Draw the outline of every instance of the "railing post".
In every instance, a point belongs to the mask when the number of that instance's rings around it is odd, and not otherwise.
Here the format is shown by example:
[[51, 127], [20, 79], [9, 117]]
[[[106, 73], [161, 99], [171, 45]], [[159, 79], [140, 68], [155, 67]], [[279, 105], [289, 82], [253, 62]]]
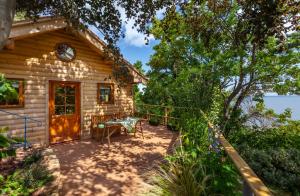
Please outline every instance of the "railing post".
[[169, 108], [165, 107], [164, 112], [164, 125], [167, 126], [168, 122], [168, 109]]
[[147, 120], [150, 120], [150, 115], [149, 114], [148, 107], [146, 111], [146, 116]]
[[27, 147], [27, 116], [25, 116], [24, 119], [24, 149], [28, 148]]
[[243, 196], [254, 196], [254, 194], [251, 189], [251, 188], [246, 181], [243, 181]]

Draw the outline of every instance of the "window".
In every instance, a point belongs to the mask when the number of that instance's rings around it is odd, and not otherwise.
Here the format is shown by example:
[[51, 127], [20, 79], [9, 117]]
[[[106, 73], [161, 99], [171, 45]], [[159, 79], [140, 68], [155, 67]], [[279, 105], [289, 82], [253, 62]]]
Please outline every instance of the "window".
[[67, 43], [59, 43], [56, 45], [55, 52], [56, 50], [56, 55], [60, 60], [65, 62], [69, 62], [74, 60], [76, 56], [76, 52], [74, 48], [70, 45]]
[[103, 83], [98, 83], [97, 87], [98, 89], [97, 95], [98, 103], [101, 104], [113, 104], [114, 102], [114, 93], [113, 84]]
[[65, 86], [57, 85], [55, 89], [55, 115], [71, 115], [76, 113], [76, 98], [75, 100], [76, 93], [76, 89], [75, 85], [63, 85]]
[[9, 79], [9, 78], [4, 81], [0, 81], [0, 108], [13, 108], [24, 107], [24, 80], [22, 79]]

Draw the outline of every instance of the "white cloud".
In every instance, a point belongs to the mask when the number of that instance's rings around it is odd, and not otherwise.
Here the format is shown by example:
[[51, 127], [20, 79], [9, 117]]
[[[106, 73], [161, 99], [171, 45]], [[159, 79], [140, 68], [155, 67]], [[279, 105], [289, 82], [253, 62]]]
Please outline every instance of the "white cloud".
[[[126, 17], [125, 11], [123, 8], [119, 8], [120, 14], [121, 12], [121, 16], [123, 23], [123, 25], [125, 36], [124, 40], [127, 44], [138, 47], [142, 47], [146, 45], [146, 39], [145, 41], [146, 36], [145, 34], [138, 32], [136, 28], [134, 28], [134, 21], [133, 19], [127, 20]], [[153, 35], [150, 35], [146, 38], [148, 38], [149, 42], [154, 39]]]
[[[125, 37], [124, 40], [127, 44], [132, 45], [137, 47], [141, 47], [145, 46], [146, 42], [145, 37], [146, 39], [146, 35], [142, 33], [138, 32], [136, 28], [132, 28], [134, 24], [134, 22], [133, 20], [129, 20], [130, 21], [126, 21], [128, 22], [124, 24], [125, 33]], [[154, 39], [153, 35], [150, 35], [147, 37], [149, 41], [154, 40]]]

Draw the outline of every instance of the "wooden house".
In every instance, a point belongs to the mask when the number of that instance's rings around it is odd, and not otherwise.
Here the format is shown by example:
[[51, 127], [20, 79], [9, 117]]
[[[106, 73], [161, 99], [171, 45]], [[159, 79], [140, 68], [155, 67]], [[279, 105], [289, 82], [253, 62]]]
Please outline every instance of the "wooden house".
[[[13, 24], [9, 39], [4, 49], [0, 51], [0, 71], [7, 79], [11, 80], [13, 86], [18, 93], [18, 99], [10, 101], [0, 101], [0, 109], [9, 112], [29, 117], [27, 124], [27, 136], [29, 141], [48, 144], [90, 137], [91, 114], [110, 114], [120, 112], [131, 113], [133, 109], [133, 95], [132, 88], [134, 84], [147, 81], [145, 76], [140, 73], [129, 63], [125, 60], [126, 68], [131, 77], [130, 81], [122, 84], [117, 80], [113, 73], [114, 62], [108, 58], [104, 52], [105, 43], [89, 30], [77, 30], [69, 26], [63, 18], [44, 17], [35, 22], [29, 21], [21, 21]], [[0, 111], [0, 127], [7, 126], [12, 130], [12, 135], [22, 137], [24, 133], [24, 119]], [[38, 120], [40, 124], [29, 119]]]

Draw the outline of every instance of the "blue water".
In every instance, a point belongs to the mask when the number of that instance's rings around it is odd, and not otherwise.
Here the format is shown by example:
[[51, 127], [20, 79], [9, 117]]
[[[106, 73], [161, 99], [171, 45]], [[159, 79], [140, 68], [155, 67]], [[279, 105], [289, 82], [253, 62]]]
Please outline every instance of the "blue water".
[[292, 119], [296, 120], [300, 120], [300, 96], [265, 96], [264, 99], [266, 107], [269, 108], [273, 109], [276, 113], [282, 113], [286, 108], [290, 108], [292, 111]]

